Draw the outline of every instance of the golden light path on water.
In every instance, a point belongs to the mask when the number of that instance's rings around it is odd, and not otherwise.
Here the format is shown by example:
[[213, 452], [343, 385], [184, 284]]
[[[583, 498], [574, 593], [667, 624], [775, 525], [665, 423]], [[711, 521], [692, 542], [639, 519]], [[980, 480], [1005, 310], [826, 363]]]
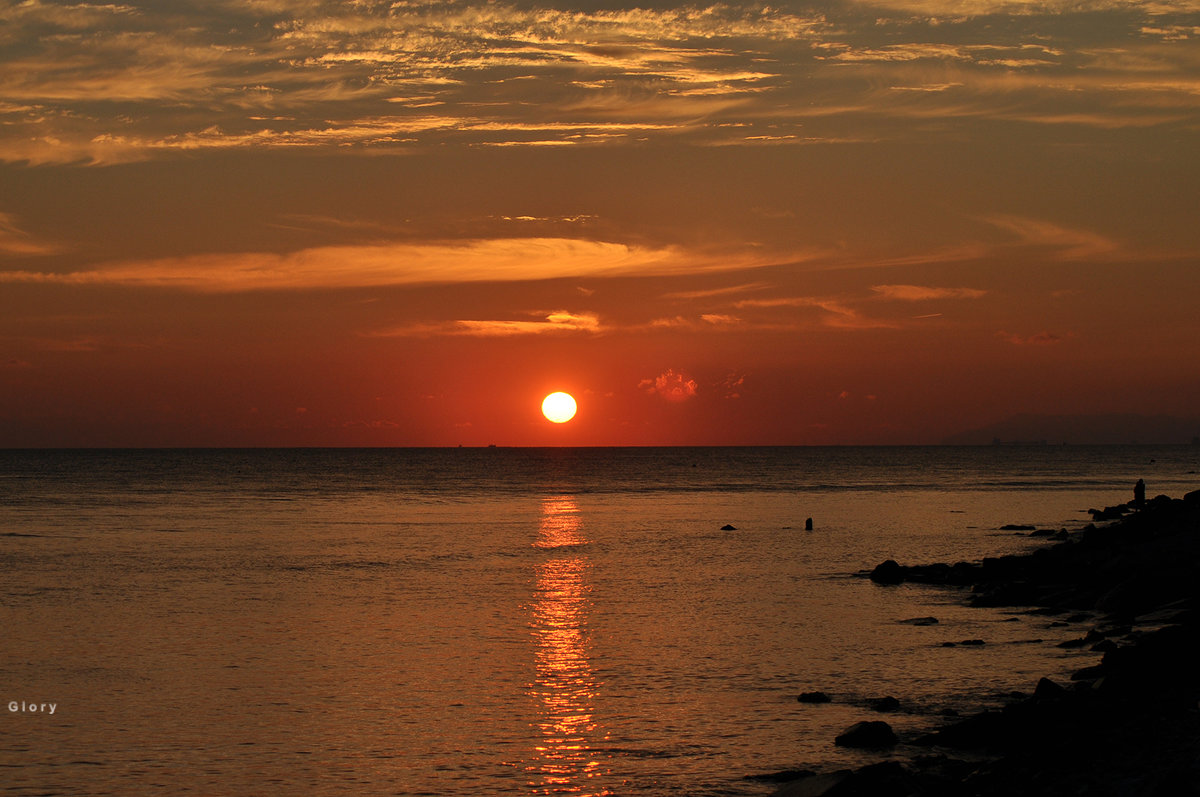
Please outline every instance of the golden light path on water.
[[536, 673], [531, 689], [541, 711], [536, 720], [540, 737], [527, 770], [531, 776], [530, 785], [534, 793], [599, 795], [611, 793], [589, 780], [604, 774], [594, 741], [602, 734], [594, 719], [594, 702], [598, 687], [590, 665], [587, 626], [589, 604], [587, 574], [590, 566], [582, 547], [585, 543], [578, 506], [570, 496], [545, 498], [536, 547], [549, 550], [551, 556], [537, 566], [531, 622]]

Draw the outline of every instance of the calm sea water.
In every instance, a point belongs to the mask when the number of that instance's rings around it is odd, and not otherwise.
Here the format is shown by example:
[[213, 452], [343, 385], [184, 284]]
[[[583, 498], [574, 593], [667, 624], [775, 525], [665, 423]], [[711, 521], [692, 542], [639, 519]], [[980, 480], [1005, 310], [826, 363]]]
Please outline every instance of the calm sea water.
[[[771, 790], [742, 776], [788, 768], [850, 765], [878, 758], [834, 747], [833, 735], [871, 714], [867, 700], [893, 694], [909, 711], [888, 718], [902, 734], [931, 726], [942, 709], [972, 707], [1082, 665], [1098, 654], [1055, 648], [1054, 643], [1081, 632], [1026, 613], [964, 608], [961, 594], [914, 586], [882, 588], [852, 574], [891, 557], [907, 562], [970, 560], [1044, 544], [999, 528], [1006, 523], [1078, 528], [1087, 508], [1129, 500], [1138, 477], [1155, 493], [1181, 494], [1199, 486], [1200, 447], [1122, 447], [62, 451], [0, 452], [0, 781], [11, 794], [401, 794], [760, 795]], [[803, 706], [794, 697], [817, 688], [832, 695], [831, 705]], [[939, 624], [916, 628], [901, 619], [938, 616]], [[974, 638], [987, 645], [947, 648], [941, 643]]]

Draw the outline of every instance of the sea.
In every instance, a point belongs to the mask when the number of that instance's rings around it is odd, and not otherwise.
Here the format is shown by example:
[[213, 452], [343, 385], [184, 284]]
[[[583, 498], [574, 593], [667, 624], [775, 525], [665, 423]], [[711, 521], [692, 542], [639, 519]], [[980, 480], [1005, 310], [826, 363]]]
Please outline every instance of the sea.
[[[1075, 530], [1091, 521], [1086, 510], [1129, 501], [1139, 477], [1150, 495], [1179, 496], [1200, 486], [1200, 446], [1042, 447], [273, 449], [233, 450], [15, 450], [0, 454], [0, 786], [11, 795], [630, 795], [768, 795], [776, 786], [750, 777], [790, 769], [833, 769], [915, 754], [909, 741], [954, 713], [983, 708], [1099, 659], [1086, 648], [1057, 647], [1087, 629], [1084, 619], [968, 606], [964, 591], [920, 585], [878, 586], [862, 575], [886, 558], [911, 563], [972, 561], [1052, 544], [1006, 525]], [[832, 743], [846, 727], [870, 719], [886, 719], [906, 743], [885, 752], [853, 751]], [[870, 703], [895, 696], [902, 710], [880, 716]], [[800, 703], [798, 694], [825, 691], [828, 704]]]

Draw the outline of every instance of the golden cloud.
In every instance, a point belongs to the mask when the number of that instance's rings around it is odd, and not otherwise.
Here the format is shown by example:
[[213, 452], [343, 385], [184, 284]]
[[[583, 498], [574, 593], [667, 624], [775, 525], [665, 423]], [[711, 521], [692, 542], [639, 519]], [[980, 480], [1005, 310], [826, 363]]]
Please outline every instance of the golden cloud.
[[877, 285], [870, 288], [880, 298], [901, 301], [921, 301], [937, 299], [971, 299], [983, 297], [987, 292], [983, 290], [967, 288], [952, 288], [909, 285]]
[[636, 275], [655, 276], [736, 269], [765, 264], [759, 255], [732, 256], [691, 251], [676, 247], [653, 247], [567, 238], [511, 238], [446, 242], [320, 247], [284, 254], [260, 253], [211, 254], [111, 264], [88, 270], [63, 273], [22, 271], [0, 272], [0, 282], [75, 285], [110, 285], [203, 292], [228, 292], [352, 288], [464, 282], [541, 280], [567, 277]]
[[600, 332], [599, 318], [593, 313], [573, 313], [566, 311], [557, 311], [547, 315], [543, 321], [479, 320], [461, 320], [454, 322], [452, 331], [462, 334], [485, 336], [504, 336], [551, 333], [567, 331]]

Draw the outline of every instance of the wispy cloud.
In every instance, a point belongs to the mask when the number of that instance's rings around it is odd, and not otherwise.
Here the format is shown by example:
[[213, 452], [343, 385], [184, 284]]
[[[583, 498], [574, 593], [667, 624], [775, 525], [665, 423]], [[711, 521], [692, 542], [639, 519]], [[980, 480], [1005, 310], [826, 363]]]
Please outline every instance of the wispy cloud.
[[1073, 229], [1047, 221], [1008, 215], [994, 215], [984, 218], [987, 222], [1014, 235], [1017, 239], [1016, 243], [1021, 246], [1042, 247], [1052, 250], [1062, 259], [1090, 259], [1115, 253], [1118, 249], [1117, 243], [1104, 236], [1090, 231]]
[[894, 321], [867, 316], [852, 306], [847, 300], [825, 297], [801, 297], [780, 297], [768, 299], [749, 299], [738, 301], [734, 306], [741, 309], [750, 308], [815, 308], [825, 312], [819, 319], [824, 326], [842, 329], [869, 329], [894, 328], [899, 325]]
[[735, 371], [731, 371], [724, 376], [718, 384], [718, 388], [723, 392], [724, 399], [735, 399], [740, 398], [745, 387], [746, 381], [746, 377], [745, 373]]
[[595, 313], [560, 310], [549, 313], [530, 313], [531, 316], [540, 316], [540, 320], [459, 320], [439, 322], [421, 322], [367, 331], [362, 334], [366, 337], [417, 337], [450, 336], [505, 337], [526, 335], [576, 333], [596, 333], [601, 331], [600, 319]]
[[771, 287], [769, 283], [761, 282], [752, 282], [714, 288], [665, 293], [663, 298], [687, 300], [709, 298], [733, 295], [763, 290]]
[[545, 316], [545, 320], [538, 321], [502, 320], [461, 320], [454, 322], [455, 328], [466, 334], [485, 336], [502, 336], [555, 333], [567, 331], [596, 332], [600, 331], [599, 317], [592, 313], [573, 313], [566, 311], [556, 311]]
[[40, 239], [22, 229], [13, 215], [6, 213], [0, 212], [0, 256], [8, 255], [13, 256], [47, 255], [63, 250], [61, 245]]
[[20, 271], [0, 272], [0, 282], [75, 285], [111, 285], [204, 292], [325, 289], [465, 282], [542, 280], [567, 277], [636, 275], [653, 276], [736, 269], [761, 264], [756, 256], [739, 258], [672, 247], [648, 247], [609, 242], [559, 238], [514, 238], [425, 243], [406, 243], [312, 248], [286, 254], [258, 253], [230, 253], [118, 263], [67, 273]]
[[[0, 45], [6, 60], [0, 75], [0, 161], [112, 164], [191, 152], [237, 149], [323, 148], [366, 153], [388, 152], [426, 145], [546, 147], [630, 145], [661, 138], [701, 145], [786, 146], [888, 139], [924, 120], [968, 119], [1108, 128], [1196, 124], [1200, 115], [1195, 58], [1190, 55], [1199, 0], [966, 0], [887, 0], [867, 6], [850, 3], [800, 13], [775, 6], [722, 3], [605, 10], [539, 7], [506, 2], [390, 0], [267, 2], [72, 4], [27, 0], [0, 8]], [[1069, 25], [1073, 14], [1105, 15], [1105, 25]], [[1005, 14], [1004, 26], [985, 24], [988, 14]]]
[[902, 301], [923, 301], [939, 299], [973, 299], [983, 297], [987, 292], [983, 290], [961, 287], [957, 288], [937, 287], [913, 285], [874, 285], [871, 289], [879, 298], [884, 299]]
[[[824, 24], [819, 16], [803, 17], [768, 8], [748, 9], [730, 5], [601, 11], [560, 10], [495, 3], [388, 1], [212, 4], [200, 6], [135, 3], [119, 6], [65, 6], [30, 0], [0, 9], [0, 46], [20, 42], [0, 76], [0, 108], [8, 135], [0, 135], [0, 158], [46, 163], [117, 163], [185, 149], [317, 146], [398, 146], [440, 135], [463, 134], [465, 144], [534, 146], [602, 142], [695, 124], [700, 101], [728, 105], [731, 95], [759, 93], [780, 76], [768, 58], [746, 59], [747, 43], [770, 47], [798, 41]], [[630, 91], [647, 100], [670, 100], [681, 111], [672, 118], [630, 101]], [[602, 110], [614, 96], [627, 100], [617, 119]], [[442, 114], [431, 123], [422, 112], [435, 108]]]
[[961, 0], [955, 3], [944, 0], [862, 0], [854, 0], [875, 9], [886, 9], [924, 17], [962, 19], [1000, 15], [1023, 17], [1060, 16], [1068, 13], [1140, 12], [1151, 16], [1180, 13], [1195, 13], [1200, 10], [1200, 4], [1195, 0]]

